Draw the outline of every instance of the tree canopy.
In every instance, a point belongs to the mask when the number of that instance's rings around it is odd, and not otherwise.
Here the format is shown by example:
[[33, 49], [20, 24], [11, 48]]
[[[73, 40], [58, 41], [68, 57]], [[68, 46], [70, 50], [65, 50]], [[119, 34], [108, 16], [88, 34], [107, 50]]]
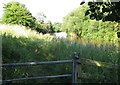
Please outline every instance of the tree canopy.
[[[81, 5], [79, 5], [81, 6], [77, 8], [72, 11], [67, 15], [64, 18], [62, 25], [62, 30], [68, 32], [66, 33], [70, 33], [70, 35], [73, 34], [71, 35], [77, 34], [78, 37], [87, 38], [102, 39], [108, 40], [111, 39], [111, 40], [116, 39], [116, 31], [118, 31], [118, 27], [117, 29], [118, 23], [114, 21], [107, 21], [107, 20], [103, 22], [103, 20], [101, 19], [97, 16], [98, 17], [92, 16], [96, 18], [92, 18], [91, 15], [93, 14], [86, 14], [86, 12], [89, 12], [87, 11], [91, 9], [89, 7], [90, 3], [86, 3]], [[97, 19], [98, 18], [100, 19]]]
[[83, 4], [85, 5], [81, 5], [80, 7], [76, 8], [67, 15], [64, 17], [62, 25], [62, 31], [65, 31], [69, 33], [71, 32], [75, 33], [80, 36], [81, 36], [83, 26], [81, 25], [85, 22], [84, 21], [88, 19], [90, 17], [85, 16], [85, 13], [88, 8], [87, 4]]
[[5, 3], [3, 9], [4, 7], [4, 13], [2, 19], [2, 23], [9, 24], [16, 24], [21, 25], [32, 28], [32, 26], [33, 28], [35, 24], [35, 20], [36, 20], [32, 15], [29, 10], [28, 11], [24, 4], [22, 4], [18, 2], [12, 2], [14, 1], [10, 2], [6, 4]]
[[[96, 2], [92, 1], [94, 2], [88, 2], [89, 9], [86, 11], [86, 15], [90, 15], [90, 18], [93, 19], [105, 21], [113, 21], [120, 22], [120, 1], [118, 2], [114, 2], [110, 0], [105, 1], [101, 0], [102, 1], [100, 2], [97, 1], [101, 1], [99, 0], [96, 1]], [[86, 2], [82, 2], [80, 5], [84, 4]]]

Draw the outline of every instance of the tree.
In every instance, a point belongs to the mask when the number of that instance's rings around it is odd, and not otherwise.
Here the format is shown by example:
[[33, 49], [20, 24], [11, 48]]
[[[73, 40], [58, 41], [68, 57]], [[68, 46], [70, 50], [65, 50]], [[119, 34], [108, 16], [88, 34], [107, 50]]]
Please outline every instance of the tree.
[[62, 31], [64, 31], [68, 33], [74, 33], [78, 35], [79, 36], [81, 36], [83, 27], [83, 24], [85, 20], [89, 19], [89, 17], [85, 16], [85, 13], [88, 8], [87, 2], [86, 4], [84, 4], [70, 12], [69, 14], [64, 17], [62, 24]]
[[[90, 15], [90, 18], [93, 19], [105, 21], [113, 21], [120, 22], [120, 1], [118, 2], [112, 2], [111, 0], [107, 0], [105, 1], [101, 0], [101, 2], [99, 2], [100, 0], [95, 1], [97, 2], [92, 1], [94, 2], [89, 2], [88, 4], [89, 8], [86, 12], [86, 15]], [[82, 2], [80, 5], [84, 4], [86, 2]]]
[[37, 13], [37, 14], [36, 18], [38, 22], [43, 23], [44, 23], [44, 18], [45, 20], [46, 16], [44, 13], [41, 12]]
[[56, 33], [57, 32], [61, 32], [61, 23], [57, 22], [56, 21], [53, 25], [53, 27]]
[[100, 19], [96, 20], [97, 19], [91, 20], [91, 16], [90, 14], [86, 15], [87, 10], [89, 10], [89, 4], [91, 3], [86, 3], [84, 4], [70, 12], [67, 16], [64, 17], [62, 24], [62, 31], [68, 32], [67, 33], [71, 36], [75, 36], [73, 35], [83, 38], [88, 38], [99, 39], [112, 40], [116, 39], [116, 32], [118, 28], [116, 30], [116, 26], [118, 26], [117, 23], [118, 22], [107, 21], [103, 22], [101, 19], [99, 20]]
[[46, 29], [48, 33], [53, 33], [54, 31], [54, 29], [51, 21], [47, 21], [47, 23], [45, 23], [45, 25], [44, 29]]
[[10, 2], [6, 4], [4, 4], [4, 8], [3, 6], [4, 9], [4, 13], [2, 19], [2, 23], [9, 24], [16, 24], [21, 25], [32, 28], [35, 26], [35, 20], [36, 20], [25, 6], [25, 5], [18, 2]]

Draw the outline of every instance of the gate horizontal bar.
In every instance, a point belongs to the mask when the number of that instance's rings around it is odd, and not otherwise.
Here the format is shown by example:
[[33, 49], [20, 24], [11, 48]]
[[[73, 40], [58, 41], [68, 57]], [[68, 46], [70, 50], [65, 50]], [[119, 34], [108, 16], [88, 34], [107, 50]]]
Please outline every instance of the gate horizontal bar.
[[7, 67], [20, 66], [27, 66], [40, 65], [51, 64], [55, 64], [68, 63], [72, 63], [74, 61], [72, 60], [62, 60], [60, 61], [54, 61], [40, 62], [33, 62], [19, 63], [12, 63], [4, 64], [0, 65], [0, 67]]
[[19, 78], [7, 80], [0, 80], [0, 82], [5, 83], [13, 81], [17, 81], [26, 80], [38, 79], [45, 78], [56, 78], [67, 77], [71, 77], [73, 75], [71, 74], [62, 74], [64, 75], [60, 75], [48, 76], [43, 76], [33, 77], [23, 78]]

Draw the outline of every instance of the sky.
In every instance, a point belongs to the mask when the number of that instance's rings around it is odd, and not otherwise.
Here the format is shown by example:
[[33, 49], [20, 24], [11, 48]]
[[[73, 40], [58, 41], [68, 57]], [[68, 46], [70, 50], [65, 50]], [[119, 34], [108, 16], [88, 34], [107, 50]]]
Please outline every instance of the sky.
[[17, 1], [21, 3], [26, 5], [27, 9], [31, 12], [34, 17], [37, 16], [37, 13], [41, 12], [45, 14], [47, 18], [46, 17], [46, 21], [49, 20], [53, 22], [62, 22], [63, 17], [65, 16], [71, 11], [75, 8], [79, 7], [80, 6], [80, 2], [83, 0], [0, 0], [0, 18], [2, 17], [3, 11], [3, 3], [5, 3], [5, 4], [9, 2], [10, 1]]

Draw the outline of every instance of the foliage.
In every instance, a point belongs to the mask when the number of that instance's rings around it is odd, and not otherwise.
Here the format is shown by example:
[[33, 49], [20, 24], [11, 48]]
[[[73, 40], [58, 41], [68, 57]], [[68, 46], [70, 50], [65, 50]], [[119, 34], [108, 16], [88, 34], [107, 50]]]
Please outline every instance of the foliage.
[[47, 29], [48, 33], [53, 33], [54, 31], [53, 25], [51, 21], [48, 21], [46, 24], [48, 25], [44, 27], [46, 28], [44, 29]]
[[97, 39], [110, 40], [116, 40], [117, 38], [117, 34], [116, 32], [118, 31], [119, 27], [117, 29], [118, 23], [114, 22], [108, 21], [103, 22], [102, 20], [97, 21], [95, 20], [91, 20], [89, 15], [84, 14], [86, 13], [86, 12], [89, 8], [88, 3], [86, 3], [82, 5], [71, 12], [66, 16], [65, 17], [62, 24], [62, 28], [63, 28], [62, 30], [67, 32], [70, 33], [71, 33], [71, 32], [76, 34], [80, 37], [85, 38], [95, 39], [99, 40]]
[[[42, 61], [61, 60], [72, 59], [71, 53], [76, 52], [80, 53], [80, 57], [83, 58], [91, 59], [101, 61], [110, 63], [117, 64], [118, 57], [118, 50], [116, 49], [120, 48], [114, 43], [104, 43], [100, 44], [98, 40], [97, 43], [91, 44], [94, 42], [90, 41], [80, 40], [80, 43], [72, 42], [71, 42], [67, 40], [63, 40], [57, 39], [49, 35], [43, 35], [31, 30], [27, 30], [23, 28], [25, 27], [16, 26], [12, 26], [0, 25], [0, 34], [2, 37], [2, 44], [3, 48], [2, 49], [2, 53], [3, 63], [23, 62], [38, 61]], [[43, 66], [24, 67], [8, 68], [4, 68], [3, 71], [3, 79], [8, 79], [12, 78], [25, 77], [37, 76], [46, 75], [71, 73], [72, 67], [71, 69], [71, 65], [65, 64], [63, 65], [53, 65], [53, 67], [49, 65]], [[93, 73], [103, 76], [103, 78], [99, 80], [97, 80], [94, 78], [89, 80], [87, 79], [82, 79], [82, 83], [116, 83], [116, 79], [115, 75], [117, 75], [115, 69], [103, 69], [98, 67], [96, 68], [87, 65], [83, 65], [82, 70], [82, 72], [85, 72], [93, 74]], [[56, 82], [56, 83], [60, 82], [69, 83], [71, 82], [71, 78], [59, 78], [61, 79], [55, 78], [57, 79], [49, 79], [45, 80], [39, 79], [41, 80], [35, 80], [27, 81], [25, 82], [36, 83], [45, 83], [43, 82], [51, 83]], [[22, 32], [18, 31], [22, 29], [23, 29]]]
[[1, 22], [4, 24], [14, 24], [26, 26], [27, 28], [31, 28], [37, 31], [37, 32], [45, 34], [46, 33], [52, 33], [54, 32], [54, 28], [51, 22], [52, 21], [48, 21], [46, 24], [44, 21], [45, 17], [46, 18], [45, 14], [41, 13], [38, 13], [36, 17], [36, 18], [32, 16], [32, 14], [27, 9], [24, 4], [22, 4], [18, 2], [10, 2], [4, 5], [4, 12]]
[[53, 33], [54, 32], [54, 28], [52, 22], [51, 21], [47, 21], [46, 23], [41, 24], [43, 29], [45, 30], [45, 33]]
[[[98, 0], [94, 1], [96, 2], [92, 1], [94, 2], [89, 2], [88, 4], [89, 8], [86, 12], [85, 14], [88, 15], [90, 15], [90, 18], [93, 19], [107, 21], [114, 21], [119, 22], [120, 20], [120, 4], [119, 6], [120, 2], [120, 1], [118, 2], [114, 2], [110, 0], [106, 0], [105, 2], [105, 0], [101, 0], [101, 2], [98, 1], [100, 0], [96, 1]], [[81, 5], [83, 4], [82, 2]]]
[[[39, 34], [36, 32], [31, 30], [27, 30], [23, 28], [25, 27], [13, 26], [6, 26], [2, 25], [0, 31], [3, 37], [3, 41], [2, 46], [3, 46], [2, 50], [3, 56], [3, 63], [23, 62], [36, 61], [45, 61], [56, 60], [60, 60], [65, 58], [65, 56], [59, 55], [58, 57], [54, 57], [59, 54], [60, 54], [60, 50], [59, 49], [57, 49], [57, 45], [60, 45], [58, 41], [55, 45], [54, 43], [55, 43], [57, 39], [55, 41], [51, 42], [54, 38], [51, 36], [46, 34], [46, 35]], [[3, 69], [4, 80], [5, 78], [7, 79], [20, 77], [37, 76], [57, 74], [57, 73], [62, 74], [66, 72], [71, 72], [65, 68], [70, 68], [70, 66], [66, 65], [65, 66], [67, 67], [63, 67], [63, 65], [57, 65], [49, 66], [49, 68], [47, 64], [47, 66], [38, 66], [30, 68], [26, 67], [20, 67], [9, 69], [11, 68], [5, 69], [7, 68]], [[36, 82], [43, 83], [47, 81], [48, 83], [53, 81], [54, 80], [57, 82], [65, 82], [65, 80], [68, 82], [69, 82], [70, 78], [63, 79], [59, 79], [58, 77], [58, 79], [48, 80], [50, 79], [44, 80], [40, 80]], [[58, 54], [57, 51], [55, 54], [55, 50], [58, 50], [59, 50]], [[23, 32], [20, 32], [18, 31], [22, 29]], [[35, 81], [33, 80], [34, 81], [29, 81], [32, 83]], [[67, 60], [70, 57], [66, 57]], [[65, 43], [63, 44], [66, 44], [62, 46], [64, 46], [67, 44]], [[54, 71], [49, 71], [50, 69]], [[9, 76], [6, 75], [10, 74], [9, 75]], [[54, 46], [53, 48], [51, 47]], [[61, 68], [58, 67], [60, 66]], [[69, 80], [66, 80], [67, 79], [69, 79]], [[25, 35], [24, 33], [25, 31]], [[62, 71], [63, 70], [65, 71]]]
[[64, 18], [62, 25], [62, 30], [67, 32], [67, 33], [71, 32], [75, 33], [80, 36], [81, 36], [82, 30], [83, 29], [82, 25], [84, 21], [88, 19], [88, 17], [85, 17], [85, 13], [84, 15], [85, 12], [88, 8], [87, 4], [85, 4], [75, 9], [66, 16]]
[[35, 30], [40, 33], [43, 33], [44, 34], [49, 32], [44, 28], [43, 24], [44, 25], [46, 23], [41, 23], [38, 21], [36, 21], [35, 24]]
[[82, 35], [80, 36], [89, 38], [98, 39], [96, 40], [100, 39], [108, 41], [109, 39], [109, 41], [116, 40], [117, 40], [117, 29], [113, 26], [117, 24], [115, 22], [111, 22], [107, 21], [109, 22], [104, 22], [100, 21], [90, 20], [91, 21], [88, 20], [87, 22], [86, 20], [82, 26], [85, 28], [82, 30]]
[[57, 32], [61, 32], [61, 23], [57, 22], [56, 21], [53, 25], [54, 31]]
[[3, 8], [4, 8], [4, 13], [2, 19], [2, 23], [9, 24], [16, 24], [21, 25], [32, 28], [35, 26], [35, 19], [29, 11], [29, 9], [28, 11], [24, 4], [22, 4], [18, 2], [10, 2], [6, 4], [5, 4]]

